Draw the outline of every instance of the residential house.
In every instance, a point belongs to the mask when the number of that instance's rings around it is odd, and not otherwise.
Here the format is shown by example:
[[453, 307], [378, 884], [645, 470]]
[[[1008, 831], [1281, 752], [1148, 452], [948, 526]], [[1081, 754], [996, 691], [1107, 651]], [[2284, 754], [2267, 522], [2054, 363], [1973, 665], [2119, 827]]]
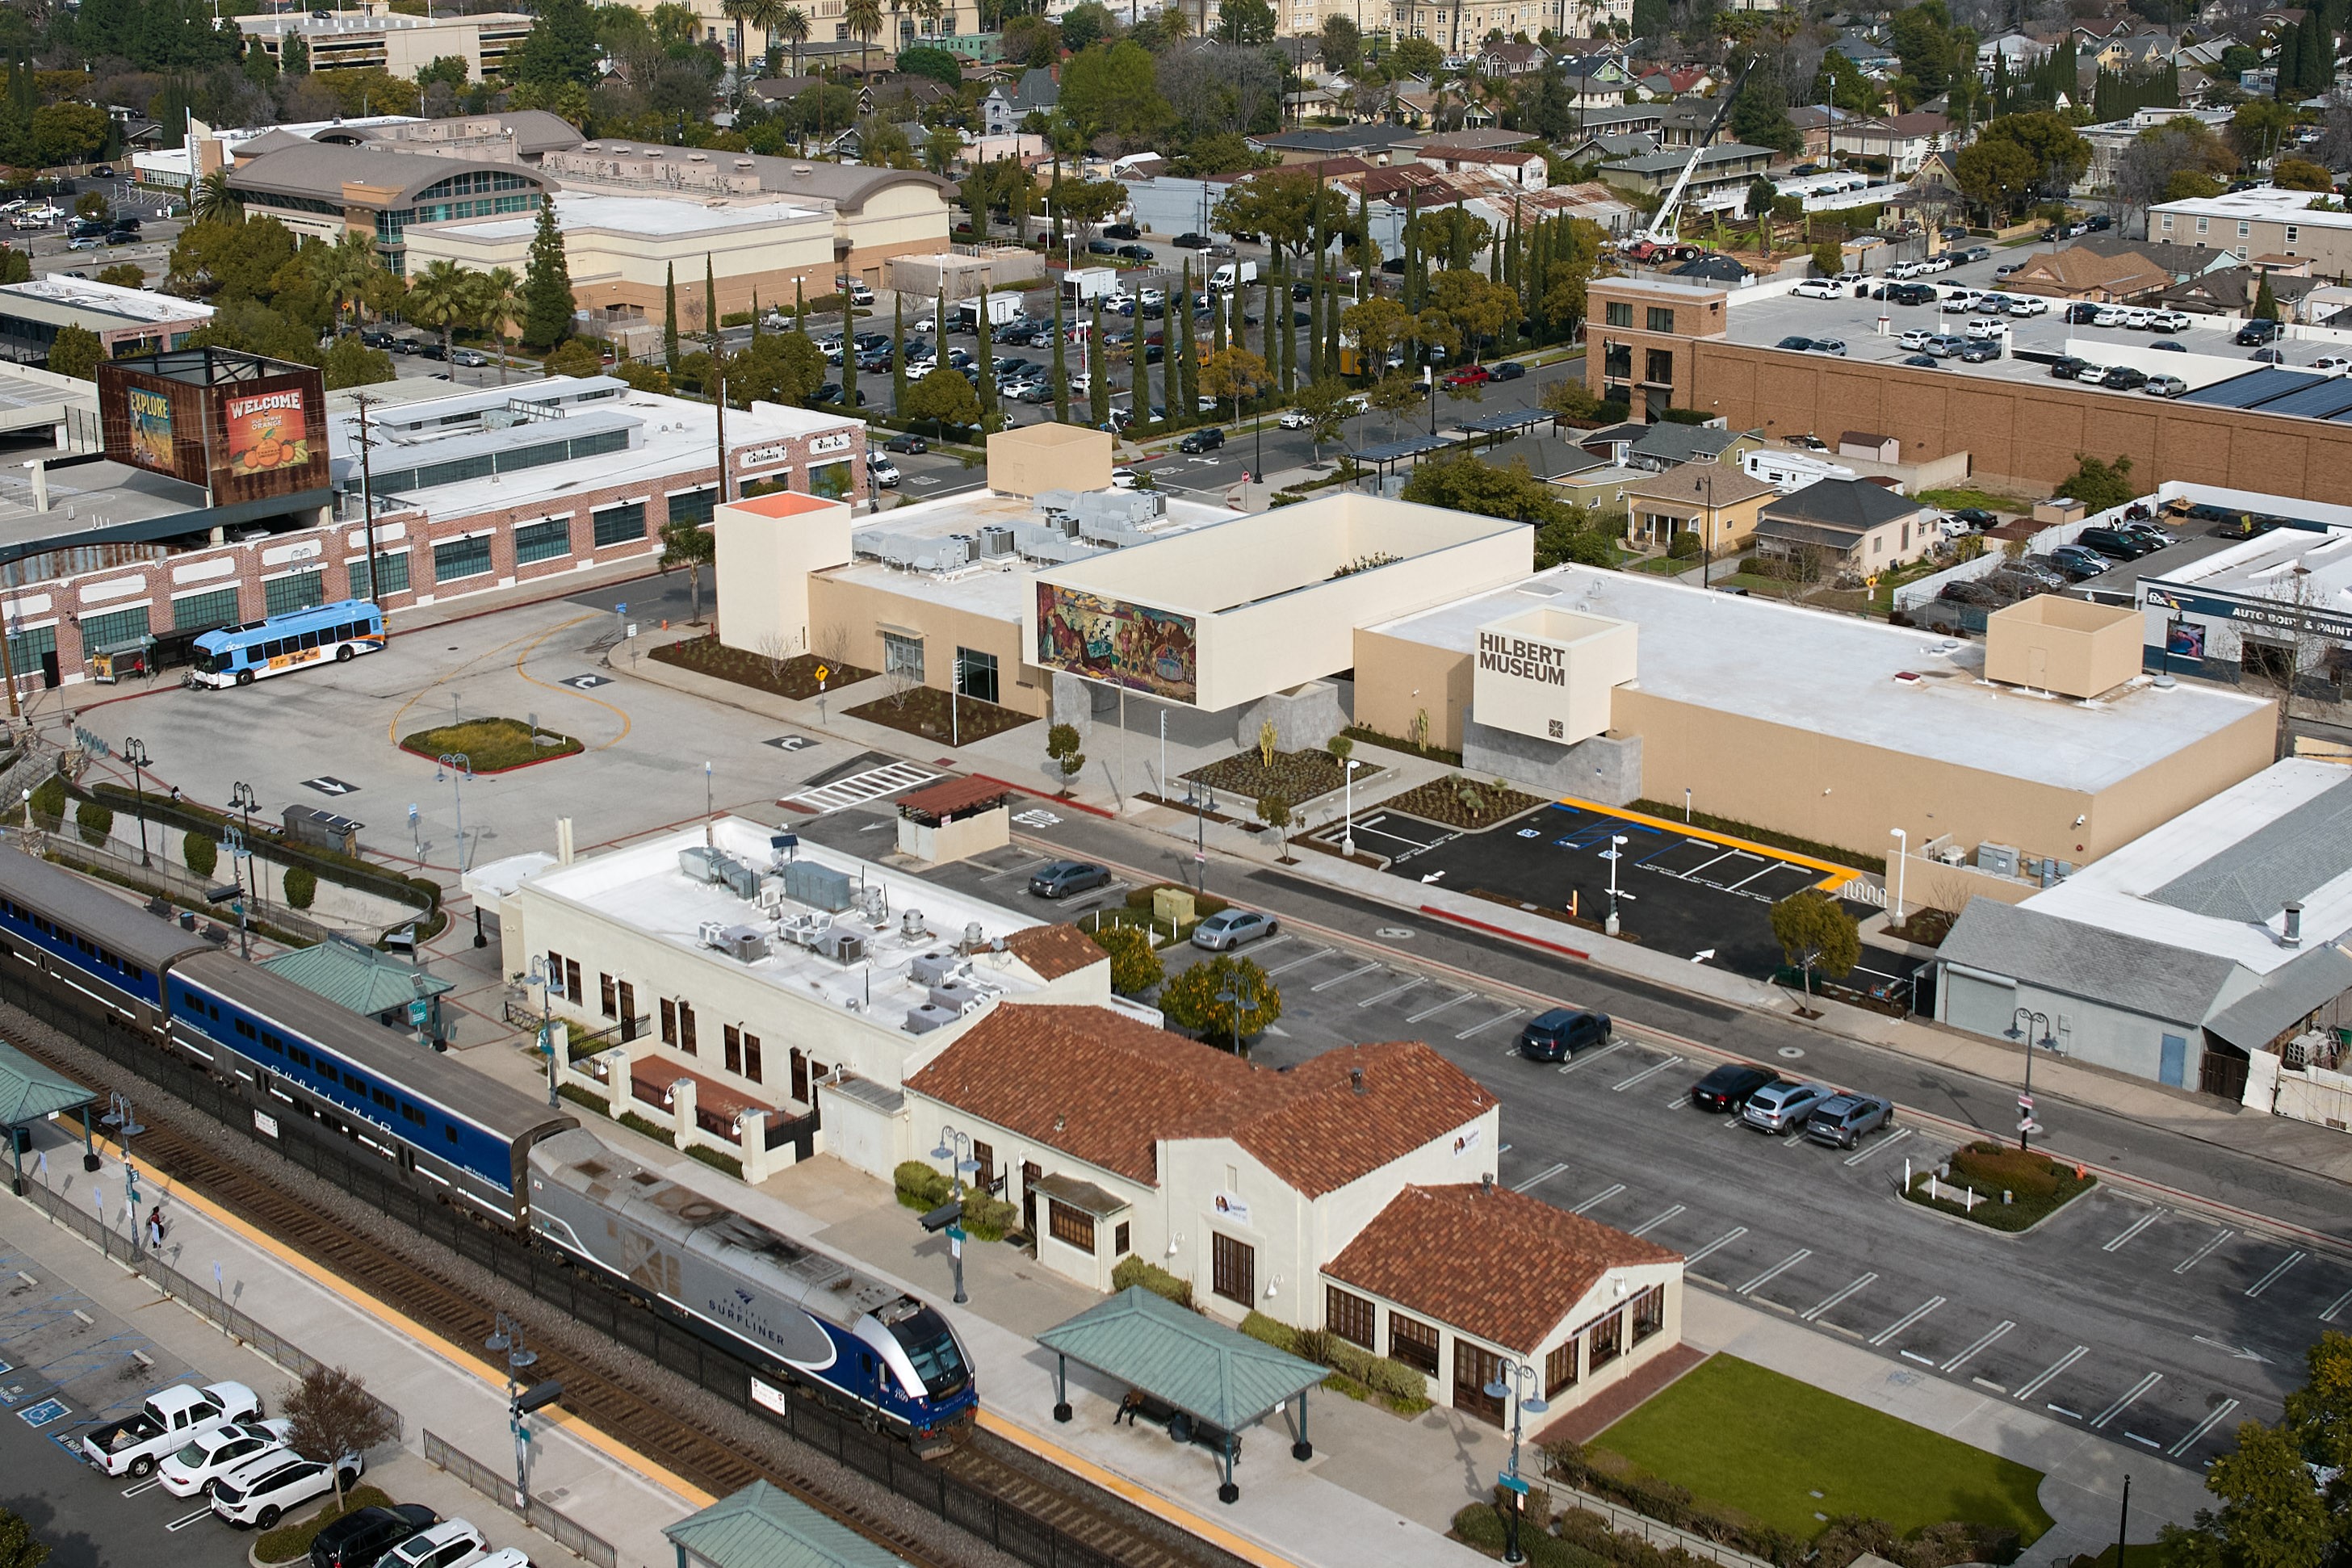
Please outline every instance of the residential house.
[[2121, 72], [2144, 72], [2157, 69], [2172, 61], [2179, 47], [2179, 39], [2169, 33], [2146, 32], [2107, 39], [2090, 56], [2098, 68]]
[[1788, 559], [1813, 558], [1819, 564], [1822, 578], [1862, 577], [1915, 560], [1926, 552], [1938, 536], [1937, 513], [1874, 480], [1826, 479], [1766, 502], [1759, 511], [1753, 533], [1759, 553]]
[[[1694, 208], [1743, 208], [1748, 185], [1766, 173], [1775, 155], [1770, 149], [1734, 142], [1708, 147], [1699, 153], [1684, 199]], [[1641, 195], [1663, 197], [1692, 162], [1691, 153], [1683, 150], [1669, 150], [1603, 163], [1602, 178]]]
[[984, 136], [1010, 135], [1019, 131], [1030, 113], [1050, 113], [1058, 104], [1058, 85], [1049, 68], [1034, 68], [1024, 72], [1016, 84], [998, 84], [981, 100]]
[[1994, 74], [1997, 60], [2006, 59], [2008, 73], [2012, 79], [2028, 72], [2050, 54], [2053, 45], [2021, 32], [2011, 31], [1979, 42], [1977, 51], [1977, 61], [1980, 73], [1989, 79]]
[[2233, 111], [2230, 109], [2158, 108], [2144, 108], [2125, 118], [2083, 127], [2080, 133], [2091, 146], [2092, 157], [2083, 176], [2074, 183], [2074, 191], [2085, 194], [2103, 193], [2114, 190], [2119, 160], [2142, 132], [2180, 118], [2194, 120], [2218, 132], [2226, 126]]
[[2111, 258], [2130, 254], [2145, 258], [2168, 273], [2176, 284], [2209, 272], [2223, 270], [2234, 264], [2230, 253], [2154, 240], [2135, 240], [2110, 233], [2084, 236], [2076, 240], [2072, 247]]
[[1849, 130], [1841, 129], [1837, 138], [1840, 150], [1853, 155], [1886, 160], [1887, 174], [1901, 179], [1916, 172], [1929, 153], [1958, 148], [1953, 122], [1944, 114], [1916, 111], [1880, 119], [1864, 120]]
[[2006, 290], [2062, 300], [2109, 303], [2138, 300], [2172, 285], [2173, 274], [2134, 250], [2110, 257], [2077, 247], [2032, 257], [2002, 283]]
[[1377, 122], [1334, 128], [1286, 130], [1247, 139], [1253, 151], [1276, 155], [1286, 166], [1308, 163], [1339, 157], [1354, 156], [1374, 164], [1412, 161], [1424, 138], [1408, 126]]
[[1423, 147], [1419, 160], [1450, 174], [1483, 175], [1521, 190], [1533, 191], [1545, 189], [1549, 183], [1549, 166], [1542, 153], [1507, 150], [1476, 149], [1434, 144]]
[[2323, 285], [2324, 280], [2308, 277], [2306, 258], [2297, 258], [2296, 266], [2306, 269], [2300, 271], [2260, 265], [2285, 261], [2290, 258], [2263, 257], [2245, 265], [2230, 265], [2228, 252], [2201, 253], [2220, 258], [2222, 265], [2176, 283], [2157, 292], [2147, 303], [2192, 314], [2245, 318], [2257, 299], [2262, 279], [2267, 275], [2273, 295], [2288, 320], [2303, 320], [2305, 299]]
[[1664, 473], [1690, 465], [1728, 465], [1736, 468], [1742, 454], [1763, 444], [1761, 436], [1709, 426], [1692, 426], [1670, 420], [1630, 426], [1633, 433], [1618, 460], [1644, 472]]
[[1594, 133], [1566, 145], [1561, 155], [1570, 163], [1581, 164], [1598, 162], [1605, 165], [1610, 163], [1648, 157], [1660, 152], [1659, 141], [1654, 134], [1638, 132]]
[[1890, 47], [1859, 31], [1850, 31], [1840, 36], [1829, 47], [1843, 56], [1858, 69], [1867, 75], [1877, 77], [1891, 77], [1900, 70], [1899, 58]]
[[1475, 57], [1475, 65], [1480, 74], [1488, 77], [1507, 77], [1528, 74], [1541, 69], [1549, 58], [1540, 46], [1532, 43], [1497, 42], [1486, 45]]
[[1627, 537], [1634, 542], [1660, 549], [1667, 548], [1678, 533], [1696, 533], [1705, 548], [1714, 552], [1740, 549], [1752, 535], [1762, 506], [1779, 494], [1776, 485], [1747, 474], [1737, 463], [1692, 462], [1624, 487], [1628, 514]]
[[1706, 67], [1693, 65], [1671, 68], [1652, 72], [1640, 78], [1638, 86], [1654, 99], [1668, 100], [1711, 92], [1717, 79]]
[[1854, 151], [1856, 129], [1871, 121], [1870, 117], [1828, 105], [1794, 107], [1787, 116], [1801, 137], [1801, 153], [1804, 159], [1817, 161]]

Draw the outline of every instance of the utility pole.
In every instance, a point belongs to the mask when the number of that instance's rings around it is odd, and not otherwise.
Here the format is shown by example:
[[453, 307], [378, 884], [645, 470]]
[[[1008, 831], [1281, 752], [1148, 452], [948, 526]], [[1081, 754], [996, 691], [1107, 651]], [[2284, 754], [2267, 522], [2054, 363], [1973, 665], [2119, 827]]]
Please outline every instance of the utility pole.
[[353, 401], [359, 412], [359, 441], [362, 484], [362, 507], [371, 601], [381, 613], [383, 596], [373, 518], [370, 439], [368, 432], [368, 411], [379, 400], [362, 392], [354, 395]]

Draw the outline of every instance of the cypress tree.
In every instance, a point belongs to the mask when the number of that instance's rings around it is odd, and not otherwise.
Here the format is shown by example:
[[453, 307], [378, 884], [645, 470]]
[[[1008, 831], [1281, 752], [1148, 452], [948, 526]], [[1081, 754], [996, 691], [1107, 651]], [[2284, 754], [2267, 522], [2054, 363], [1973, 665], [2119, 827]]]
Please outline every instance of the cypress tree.
[[[1209, 293], [1211, 326], [1211, 353], [1223, 353], [1227, 346], [1226, 300], [1219, 297], [1213, 289]], [[1240, 291], [1238, 280], [1231, 294], [1237, 296]]]
[[756, 343], [760, 340], [761, 333], [761, 314], [757, 292], [755, 289], [751, 293], [751, 341]]
[[795, 296], [794, 321], [795, 330], [805, 335], [807, 327], [805, 298], [801, 279], [795, 278]]
[[[894, 415], [903, 408], [907, 391], [904, 302], [902, 294], [895, 298], [894, 336], [892, 356], [892, 407]], [[756, 299], [754, 308], [754, 333], [757, 331]]]
[[1051, 374], [1054, 395], [1054, 417], [1057, 423], [1067, 424], [1069, 420], [1069, 405], [1066, 374], [1064, 290], [1057, 285], [1055, 294], [1054, 338]]
[[1171, 308], [1166, 315], [1167, 356], [1170, 362], [1166, 405], [1171, 425], [1189, 418], [1197, 402], [1192, 279], [1189, 257], [1181, 266], [1181, 309]]
[[[1279, 382], [1282, 394], [1287, 398], [1296, 390], [1297, 342], [1293, 289], [1286, 272], [1277, 276], [1276, 287], [1278, 293], [1278, 304], [1272, 306], [1281, 311], [1279, 343], [1280, 361]], [[1273, 323], [1269, 317], [1268, 326], [1271, 332]]]
[[666, 269], [664, 330], [664, 352], [666, 370], [674, 376], [677, 372], [679, 357], [678, 330], [674, 261]]
[[571, 332], [575, 308], [563, 240], [555, 220], [551, 201], [542, 200], [530, 252], [523, 289], [525, 305], [522, 341], [527, 348], [542, 353], [555, 347]]
[[1356, 240], [1360, 263], [1356, 296], [1359, 303], [1369, 298], [1375, 268], [1371, 257], [1368, 204], [1368, 198], [1360, 189], [1356, 222]]
[[1333, 290], [1324, 308], [1324, 345], [1323, 361], [1327, 374], [1339, 374], [1342, 364], [1340, 350], [1341, 335], [1341, 305], [1345, 296]]
[[2275, 61], [2276, 76], [2273, 86], [2273, 100], [2284, 100], [2290, 98], [2300, 75], [2303, 35], [2301, 26], [2287, 27], [2281, 35], [2279, 52]]
[[977, 363], [980, 399], [983, 428], [1002, 427], [997, 418], [1001, 411], [994, 372], [991, 326], [988, 317], [988, 293], [983, 283], [978, 313], [977, 331], [978, 337]]
[[1109, 417], [1109, 375], [1103, 345], [1102, 310], [1098, 297], [1094, 305], [1089, 341], [1089, 412], [1092, 424], [1098, 428], [1108, 424]]
[[1318, 248], [1314, 258], [1309, 276], [1309, 317], [1307, 344], [1307, 379], [1310, 384], [1331, 373], [1324, 364], [1322, 324], [1325, 290], [1325, 253]]

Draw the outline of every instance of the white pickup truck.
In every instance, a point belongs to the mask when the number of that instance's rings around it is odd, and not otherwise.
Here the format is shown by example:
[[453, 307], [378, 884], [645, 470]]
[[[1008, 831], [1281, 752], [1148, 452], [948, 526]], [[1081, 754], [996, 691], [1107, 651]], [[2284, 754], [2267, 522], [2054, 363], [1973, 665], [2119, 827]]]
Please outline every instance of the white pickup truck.
[[180, 1384], [159, 1390], [133, 1415], [87, 1433], [80, 1442], [85, 1458], [106, 1476], [128, 1475], [142, 1478], [152, 1472], [160, 1462], [195, 1436], [230, 1422], [258, 1420], [262, 1404], [253, 1390], [238, 1382], [223, 1382], [200, 1388]]

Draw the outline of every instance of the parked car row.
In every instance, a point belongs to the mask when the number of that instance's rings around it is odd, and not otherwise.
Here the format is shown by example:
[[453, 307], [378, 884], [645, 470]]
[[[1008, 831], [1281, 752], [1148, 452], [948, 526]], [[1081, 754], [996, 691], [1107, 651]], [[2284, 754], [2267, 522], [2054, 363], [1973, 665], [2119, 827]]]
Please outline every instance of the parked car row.
[[2184, 312], [2117, 305], [2102, 305], [2083, 300], [2067, 305], [2063, 319], [2069, 324], [2087, 324], [2102, 328], [2168, 332], [2187, 331], [2194, 325], [2194, 319]]
[[2054, 379], [2074, 380], [2083, 384], [2103, 386], [2113, 390], [2137, 391], [2155, 396], [2178, 397], [2188, 392], [2187, 383], [2180, 377], [2161, 374], [2152, 374], [2126, 365], [2105, 367], [2074, 356], [2062, 356], [2051, 363], [2050, 375]]
[[1693, 1104], [1703, 1110], [1736, 1115], [1747, 1127], [1779, 1137], [1802, 1134], [1820, 1143], [1851, 1150], [1868, 1133], [1893, 1128], [1895, 1110], [1892, 1101], [1814, 1082], [1787, 1080], [1771, 1069], [1745, 1063], [1730, 1063], [1707, 1073], [1690, 1091]]

